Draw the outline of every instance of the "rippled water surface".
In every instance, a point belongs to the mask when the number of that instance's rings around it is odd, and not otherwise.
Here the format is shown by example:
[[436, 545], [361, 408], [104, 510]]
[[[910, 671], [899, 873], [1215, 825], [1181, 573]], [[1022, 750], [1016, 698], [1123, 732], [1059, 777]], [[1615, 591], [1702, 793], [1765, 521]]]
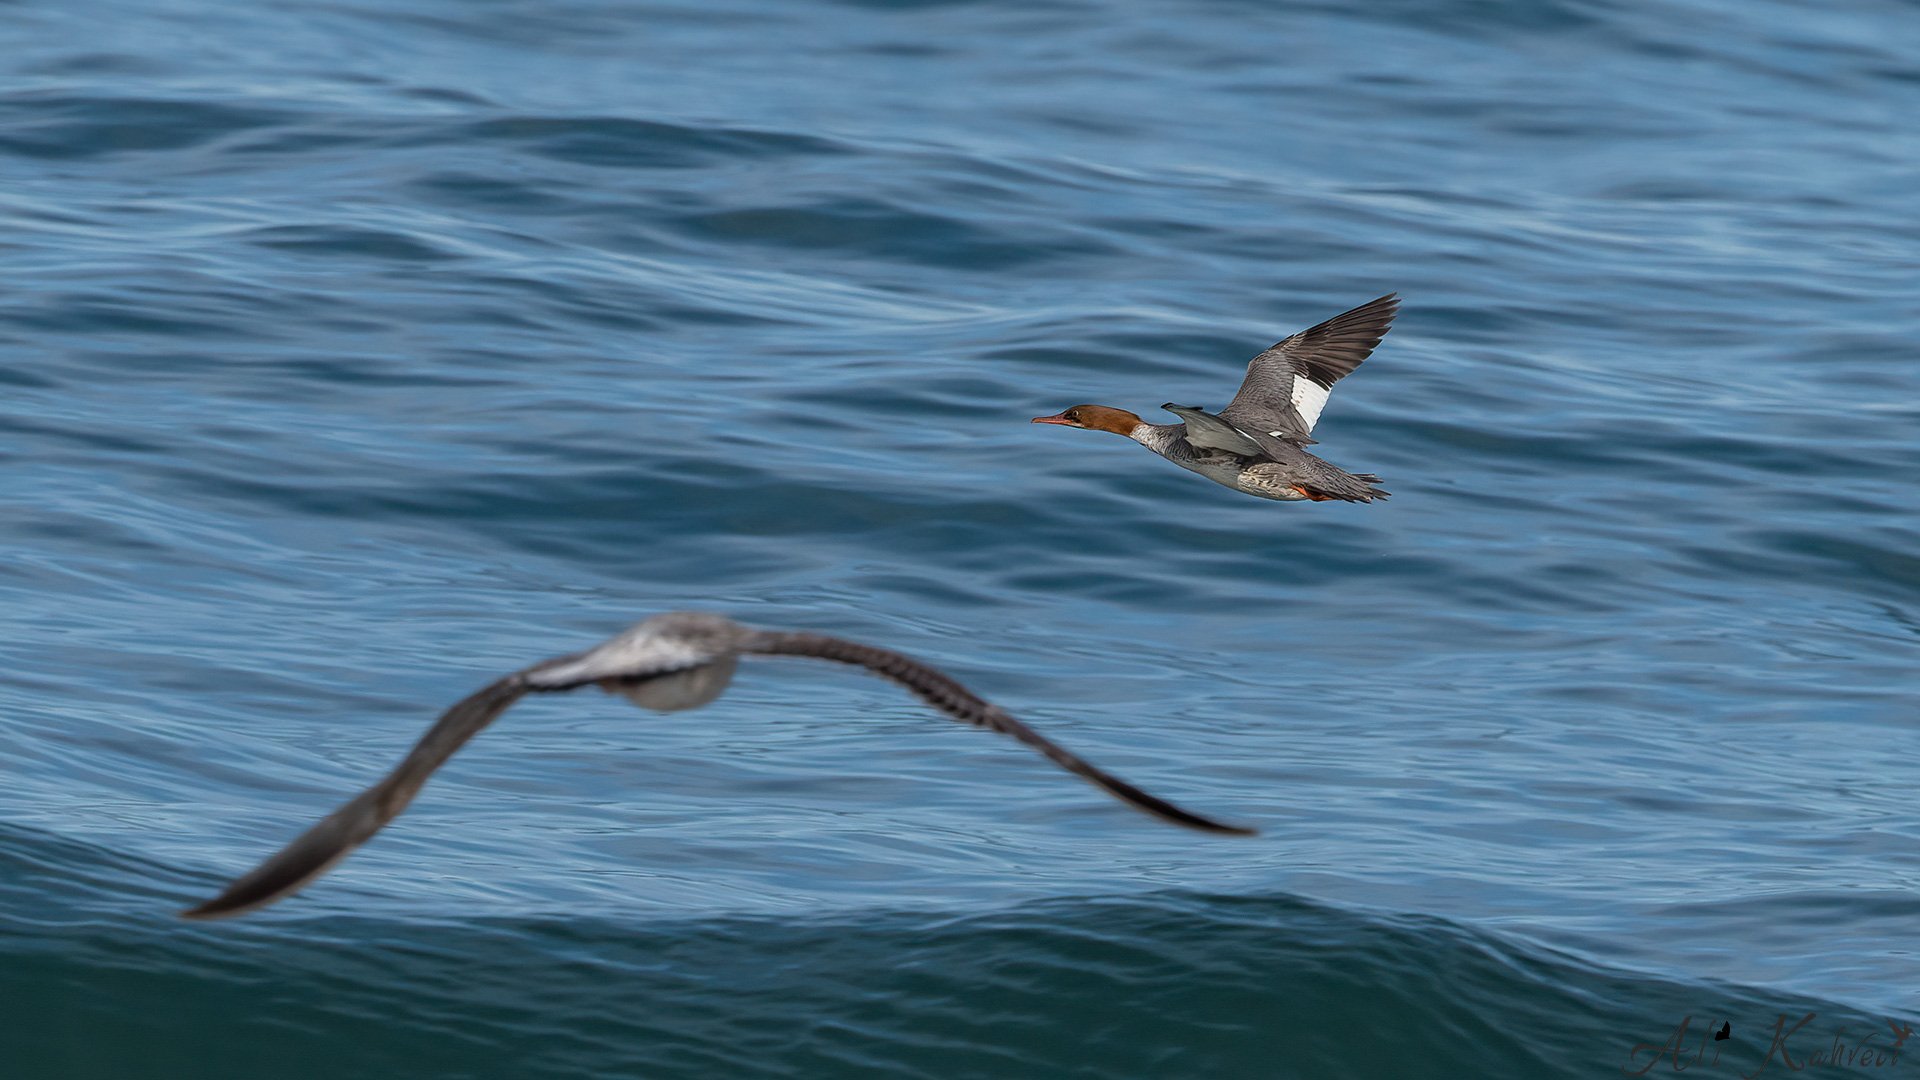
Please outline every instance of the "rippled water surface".
[[[1920, 1017], [1920, 834], [1914, 669], [1920, 654], [1920, 367], [1915, 367], [1920, 23], [1910, 3], [1443, 1], [1427, 4], [881, 2], [236, 4], [84, 0], [0, 8], [0, 957], [0, 1052], [28, 1077], [1592, 1076], [1644, 1064], [1687, 1015], [1689, 1061], [1710, 1018], [1733, 1028], [1709, 1076], [1752, 1072], [1785, 1014], [1792, 1061]], [[943, 721], [888, 684], [825, 664], [750, 660], [727, 697], [701, 712], [649, 715], [597, 694], [525, 702], [459, 756], [396, 825], [304, 894], [244, 921], [198, 925], [173, 918], [390, 766], [441, 707], [499, 674], [680, 607], [841, 634], [924, 656], [1101, 765], [1192, 808], [1263, 828], [1253, 840], [1188, 834], [1130, 812], [1013, 743]], [[1227, 492], [1112, 436], [1025, 423], [1075, 403], [1224, 405], [1250, 355], [1283, 335], [1390, 290], [1405, 298], [1397, 328], [1326, 409], [1316, 450], [1395, 493], [1376, 505], [1270, 503]]]

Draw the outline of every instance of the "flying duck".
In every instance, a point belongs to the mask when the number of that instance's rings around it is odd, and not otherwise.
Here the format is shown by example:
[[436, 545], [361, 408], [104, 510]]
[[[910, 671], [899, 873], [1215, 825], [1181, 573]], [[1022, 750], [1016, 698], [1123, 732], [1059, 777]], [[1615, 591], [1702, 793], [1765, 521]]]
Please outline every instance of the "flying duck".
[[1230, 488], [1266, 499], [1367, 502], [1387, 496], [1376, 475], [1349, 473], [1304, 450], [1335, 382], [1353, 371], [1376, 348], [1392, 323], [1399, 302], [1391, 293], [1289, 337], [1251, 359], [1242, 386], [1227, 407], [1214, 414], [1195, 407], [1168, 403], [1161, 407], [1181, 418], [1179, 424], [1149, 424], [1130, 411], [1088, 403], [1030, 421], [1107, 431], [1126, 436], [1180, 466]]
[[710, 703], [726, 689], [742, 654], [802, 656], [853, 664], [895, 682], [954, 719], [1008, 735], [1130, 805], [1166, 821], [1207, 832], [1250, 835], [1253, 829], [1221, 823], [1175, 806], [1102, 771], [1054, 743], [936, 669], [893, 651], [813, 633], [758, 630], [706, 612], [675, 612], [650, 617], [588, 651], [548, 659], [495, 681], [448, 708], [393, 771], [345, 804], [213, 898], [179, 914], [192, 920], [233, 916], [273, 904], [314, 881], [404, 810], [437, 767], [525, 694], [570, 691], [590, 684], [625, 696], [640, 706], [659, 711], [690, 709]]

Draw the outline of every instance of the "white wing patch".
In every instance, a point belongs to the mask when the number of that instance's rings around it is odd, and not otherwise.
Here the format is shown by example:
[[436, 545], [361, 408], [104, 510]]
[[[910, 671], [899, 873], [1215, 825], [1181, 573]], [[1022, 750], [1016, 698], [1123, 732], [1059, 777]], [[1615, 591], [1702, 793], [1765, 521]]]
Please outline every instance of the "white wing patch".
[[1295, 375], [1291, 398], [1292, 404], [1304, 422], [1309, 433], [1313, 429], [1321, 412], [1329, 398], [1331, 391], [1303, 375]]

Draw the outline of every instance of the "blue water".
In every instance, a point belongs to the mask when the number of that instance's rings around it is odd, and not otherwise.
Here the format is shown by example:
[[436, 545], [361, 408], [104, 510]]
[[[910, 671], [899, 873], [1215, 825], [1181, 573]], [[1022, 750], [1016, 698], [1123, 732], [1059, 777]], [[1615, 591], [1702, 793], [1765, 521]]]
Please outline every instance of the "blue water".
[[[85, 0], [0, 7], [0, 1060], [27, 1077], [1593, 1076], [1644, 1063], [1686, 1015], [1734, 1026], [1714, 1076], [1751, 1073], [1786, 1013], [1792, 1060], [1920, 1013], [1920, 828], [1914, 670], [1920, 657], [1919, 334], [1920, 21], [1910, 3], [1442, 0], [1418, 4], [882, 2], [239, 4]], [[1261, 826], [1257, 839], [1194, 836], [1130, 812], [1013, 743], [943, 721], [888, 684], [825, 664], [755, 660], [709, 709], [660, 717], [596, 694], [525, 702], [455, 759], [397, 824], [299, 897], [234, 923], [173, 919], [389, 767], [442, 707], [499, 674], [682, 607], [884, 644], [933, 661], [1100, 765], [1195, 810]], [[1376, 505], [1266, 503], [1214, 486], [1112, 436], [1025, 423], [1075, 403], [1224, 405], [1248, 356], [1282, 336], [1390, 290], [1405, 297], [1397, 328], [1328, 405], [1316, 450], [1395, 493]]]

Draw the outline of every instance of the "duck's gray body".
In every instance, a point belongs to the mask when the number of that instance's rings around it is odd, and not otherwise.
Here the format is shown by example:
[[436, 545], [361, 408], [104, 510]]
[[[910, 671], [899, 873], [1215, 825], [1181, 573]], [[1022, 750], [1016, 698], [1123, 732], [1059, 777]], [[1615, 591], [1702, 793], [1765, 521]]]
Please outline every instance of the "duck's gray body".
[[1197, 446], [1190, 440], [1188, 424], [1152, 424], [1141, 422], [1127, 436], [1173, 463], [1229, 488], [1255, 496], [1278, 501], [1328, 500], [1363, 501], [1386, 497], [1388, 493], [1376, 487], [1378, 476], [1349, 473], [1294, 445], [1278, 439], [1267, 439], [1256, 455], [1208, 446]]

